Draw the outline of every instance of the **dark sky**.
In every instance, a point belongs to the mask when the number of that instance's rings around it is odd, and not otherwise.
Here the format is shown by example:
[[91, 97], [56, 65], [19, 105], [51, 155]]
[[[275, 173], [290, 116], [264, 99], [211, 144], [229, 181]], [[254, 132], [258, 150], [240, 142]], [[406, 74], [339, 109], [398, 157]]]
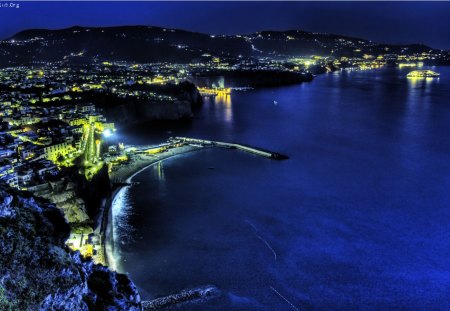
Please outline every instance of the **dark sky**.
[[15, 2], [20, 4], [20, 9], [0, 7], [0, 38], [6, 38], [21, 30], [31, 28], [62, 28], [76, 25], [89, 26], [136, 25], [149, 25], [170, 27], [219, 34], [248, 33], [260, 30], [276, 30], [295, 29], [342, 34], [360, 37], [380, 42], [393, 43], [423, 43], [436, 48], [450, 49], [450, 2]]

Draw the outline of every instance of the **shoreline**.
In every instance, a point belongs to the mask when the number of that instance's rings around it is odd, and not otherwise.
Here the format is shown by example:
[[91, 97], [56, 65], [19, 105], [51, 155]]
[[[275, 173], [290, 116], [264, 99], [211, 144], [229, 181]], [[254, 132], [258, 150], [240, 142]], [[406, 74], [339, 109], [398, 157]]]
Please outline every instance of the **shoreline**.
[[[113, 228], [111, 227], [112, 221], [112, 205], [115, 199], [127, 185], [114, 185], [104, 201], [102, 209], [99, 214], [96, 223], [100, 222], [96, 227], [100, 227], [99, 231], [102, 237], [102, 245], [104, 256], [104, 261], [110, 269], [117, 272], [117, 268], [115, 264], [111, 265], [112, 262], [115, 262], [114, 253], [114, 242], [111, 237]], [[121, 179], [125, 181], [125, 183], [130, 183], [133, 177], [150, 167], [162, 161], [190, 152], [202, 150], [204, 147], [192, 146], [184, 146], [180, 147], [176, 147], [159, 154], [141, 157], [137, 160], [134, 160], [133, 166], [127, 165], [114, 172], [110, 175], [110, 179]]]
[[288, 156], [278, 153], [259, 148], [241, 144], [182, 137], [176, 137], [175, 139], [182, 144], [155, 154], [147, 154], [142, 150], [134, 155], [130, 163], [118, 166], [114, 171], [109, 174], [110, 180], [114, 180], [112, 189], [103, 202], [102, 206], [96, 219], [96, 227], [95, 231], [99, 232], [101, 237], [101, 246], [103, 254], [102, 261], [113, 270], [117, 269], [115, 264], [116, 258], [114, 258], [114, 242], [112, 220], [112, 206], [115, 199], [120, 192], [127, 187], [133, 184], [132, 181], [133, 177], [140, 173], [151, 166], [167, 159], [186, 153], [199, 150], [210, 147], [217, 147], [227, 149], [234, 149], [271, 159], [278, 160], [288, 159]]

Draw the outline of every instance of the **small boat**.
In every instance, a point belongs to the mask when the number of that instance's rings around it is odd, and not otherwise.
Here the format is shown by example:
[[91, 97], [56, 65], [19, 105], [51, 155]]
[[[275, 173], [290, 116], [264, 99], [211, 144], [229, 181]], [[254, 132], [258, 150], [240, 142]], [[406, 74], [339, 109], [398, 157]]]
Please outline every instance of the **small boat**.
[[210, 171], [211, 170], [215, 169], [215, 167], [209, 167]]
[[275, 105], [279, 104], [278, 103], [278, 102], [274, 100], [273, 103]]

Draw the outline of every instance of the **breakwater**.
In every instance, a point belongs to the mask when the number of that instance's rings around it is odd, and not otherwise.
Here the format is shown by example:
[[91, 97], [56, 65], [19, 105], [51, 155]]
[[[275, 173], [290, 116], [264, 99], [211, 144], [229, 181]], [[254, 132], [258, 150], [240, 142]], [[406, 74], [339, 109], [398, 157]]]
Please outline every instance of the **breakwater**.
[[167, 143], [161, 144], [157, 146], [136, 146], [134, 152], [136, 155], [131, 163], [121, 165], [115, 170], [108, 175], [113, 184], [113, 188], [110, 194], [103, 203], [102, 210], [99, 215], [100, 219], [96, 221], [97, 225], [95, 231], [100, 233], [103, 253], [105, 254], [103, 261], [115, 270], [114, 258], [113, 254], [114, 250], [113, 231], [109, 225], [112, 221], [111, 205], [115, 197], [122, 187], [129, 186], [133, 184], [131, 180], [133, 176], [153, 164], [171, 157], [184, 153], [200, 150], [204, 147], [217, 147], [229, 149], [235, 149], [272, 159], [289, 159], [286, 155], [264, 149], [242, 144], [216, 141], [184, 137], [175, 137], [169, 139]]
[[174, 143], [178, 143], [181, 142], [189, 144], [204, 146], [204, 147], [208, 146], [215, 147], [213, 146], [220, 147], [230, 149], [237, 149], [246, 152], [269, 158], [278, 160], [287, 159], [289, 157], [283, 154], [248, 145], [236, 143], [232, 143], [216, 141], [184, 137], [176, 137], [168, 140]]
[[193, 289], [184, 290], [178, 293], [163, 297], [152, 299], [154, 300], [144, 301], [142, 302], [143, 310], [158, 310], [168, 308], [180, 304], [191, 302], [196, 300], [200, 300], [213, 298], [219, 296], [220, 294], [219, 290], [214, 286], [210, 285], [202, 287]]

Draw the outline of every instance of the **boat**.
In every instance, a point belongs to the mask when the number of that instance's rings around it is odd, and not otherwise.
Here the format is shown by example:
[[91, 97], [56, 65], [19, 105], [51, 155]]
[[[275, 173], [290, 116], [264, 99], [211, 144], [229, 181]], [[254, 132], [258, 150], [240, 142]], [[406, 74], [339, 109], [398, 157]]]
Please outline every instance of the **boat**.
[[278, 102], [274, 100], [273, 103], [275, 105], [279, 104], [278, 103]]
[[440, 75], [439, 73], [429, 70], [416, 70], [408, 73], [407, 76], [409, 78], [428, 78], [439, 77]]

